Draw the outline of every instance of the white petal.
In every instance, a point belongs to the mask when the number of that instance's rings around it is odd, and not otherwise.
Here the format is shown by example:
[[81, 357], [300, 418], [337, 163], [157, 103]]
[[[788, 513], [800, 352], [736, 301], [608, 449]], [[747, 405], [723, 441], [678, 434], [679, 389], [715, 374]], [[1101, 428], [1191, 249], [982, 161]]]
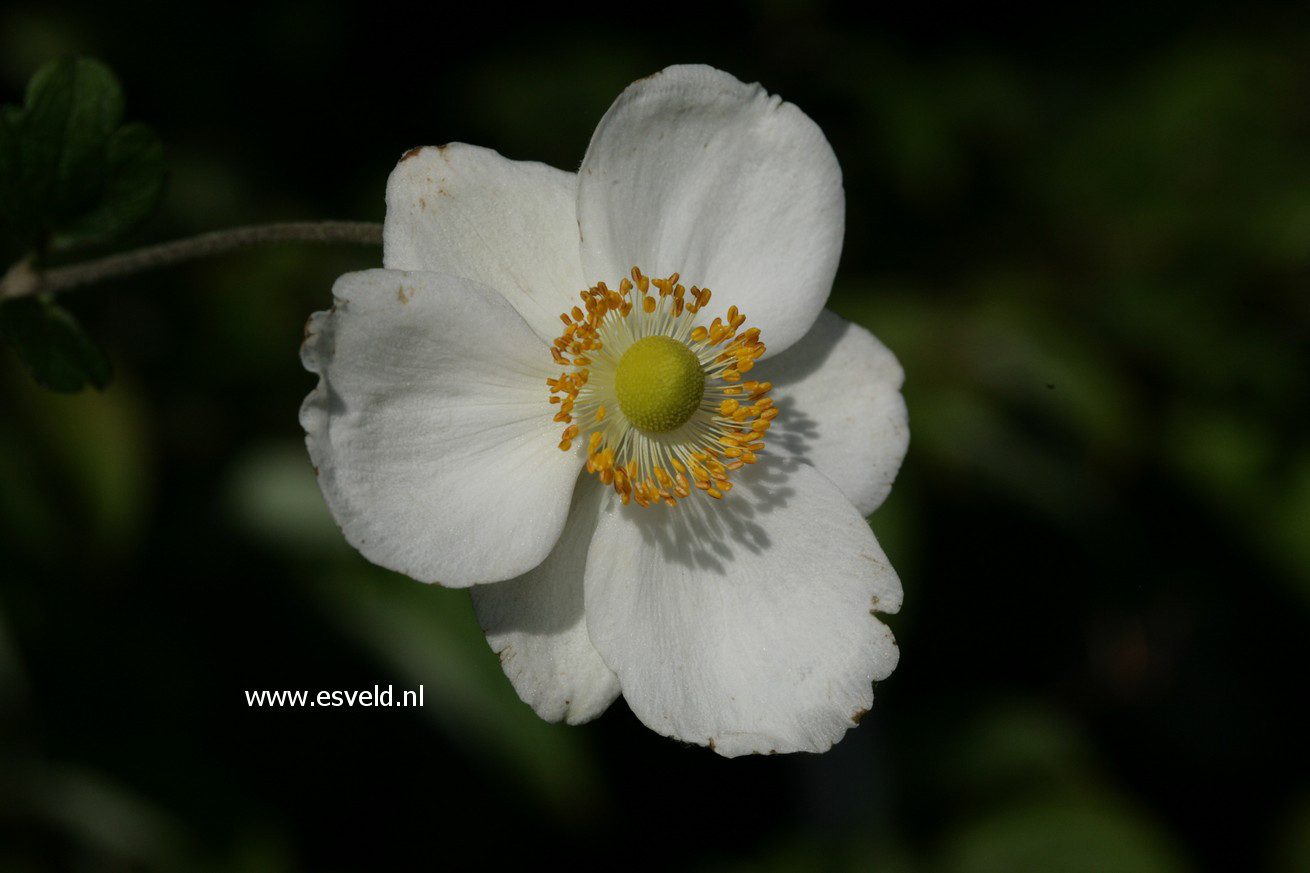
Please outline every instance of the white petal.
[[907, 450], [909, 438], [908, 414], [900, 390], [905, 375], [894, 355], [867, 330], [825, 310], [803, 339], [759, 369], [759, 378], [774, 382], [773, 396], [780, 413], [768, 434], [767, 447], [811, 463], [837, 486], [864, 516], [872, 513], [887, 496]]
[[844, 226], [844, 198], [838, 161], [819, 128], [800, 109], [718, 70], [702, 66], [678, 66], [637, 82], [624, 91], [599, 123], [579, 171], [578, 218], [583, 235], [582, 258], [587, 278], [615, 283], [635, 265], [654, 277], [679, 272], [685, 284], [712, 288], [711, 316], [735, 305], [746, 314], [749, 326], [759, 327], [770, 354], [787, 348], [807, 331], [829, 295], [841, 248]]
[[557, 450], [561, 425], [553, 422], [545, 381], [551, 365], [547, 350], [503, 297], [477, 283], [438, 274], [375, 270], [342, 276], [334, 287], [335, 307], [311, 318], [301, 356], [305, 367], [322, 378], [301, 409], [301, 421], [326, 500], [348, 541], [372, 561], [420, 580], [458, 587], [517, 576], [544, 560], [561, 533], [580, 462], [579, 455]]
[[585, 289], [578, 252], [579, 232], [576, 217], [576, 176], [539, 163], [510, 161], [491, 150], [459, 143], [411, 150], [401, 159], [387, 182], [383, 264], [390, 269], [431, 271], [457, 275], [490, 286], [505, 296], [543, 340], [549, 342], [561, 333], [560, 314], [578, 303], [578, 292]]
[[500, 656], [502, 666], [521, 698], [546, 721], [579, 724], [599, 716], [619, 694], [619, 681], [591, 644], [584, 616], [583, 582], [587, 551], [596, 525], [597, 513], [605, 491], [595, 476], [585, 476], [576, 489], [569, 520], [554, 550], [541, 565], [514, 580], [471, 588], [472, 601], [491, 648]]
[[619, 679], [629, 706], [645, 724], [663, 735], [710, 746], [726, 757], [750, 753], [825, 750], [861, 717], [872, 703], [871, 683], [890, 674], [899, 656], [890, 631], [873, 616], [874, 611], [897, 611], [901, 598], [900, 582], [864, 520], [826, 477], [796, 460], [775, 458], [753, 466], [721, 504], [694, 495], [674, 509], [627, 507], [602, 510], [586, 569], [586, 612], [591, 641]]

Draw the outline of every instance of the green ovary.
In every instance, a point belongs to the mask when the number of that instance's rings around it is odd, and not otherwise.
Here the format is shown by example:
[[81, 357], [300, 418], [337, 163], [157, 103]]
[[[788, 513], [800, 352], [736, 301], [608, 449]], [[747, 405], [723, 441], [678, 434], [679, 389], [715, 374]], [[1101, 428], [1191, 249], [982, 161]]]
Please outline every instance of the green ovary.
[[615, 376], [615, 388], [620, 409], [632, 424], [644, 431], [660, 433], [671, 431], [688, 421], [699, 407], [704, 392], [705, 378], [698, 357], [683, 343], [665, 336], [650, 336], [636, 342], [627, 349], [620, 360]]

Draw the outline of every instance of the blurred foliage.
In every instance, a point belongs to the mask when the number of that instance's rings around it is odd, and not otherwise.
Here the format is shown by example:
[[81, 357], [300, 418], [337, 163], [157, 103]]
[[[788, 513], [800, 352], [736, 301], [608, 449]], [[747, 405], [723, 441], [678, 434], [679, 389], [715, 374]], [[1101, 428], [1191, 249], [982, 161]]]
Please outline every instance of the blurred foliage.
[[8, 300], [0, 304], [0, 332], [9, 342], [16, 355], [24, 362], [39, 384], [56, 391], [75, 392], [90, 384], [99, 389], [107, 386], [111, 373], [107, 356], [83, 330], [67, 309], [46, 296]]
[[[0, 365], [0, 870], [355, 870], [443, 866], [464, 846], [489, 867], [539, 862], [543, 853], [575, 865], [714, 870], [1045, 871], [1297, 871], [1307, 868], [1310, 723], [1295, 700], [1310, 653], [1310, 441], [1304, 407], [1310, 385], [1310, 25], [1300, 7], [1118, 6], [1007, 19], [998, 11], [908, 7], [863, 18], [841, 3], [779, 2], [641, 12], [641, 19], [489, 16], [480, 37], [434, 42], [429, 28], [342, 4], [269, 3], [255, 22], [227, 12], [206, 17], [206, 41], [179, 40], [148, 3], [59, 9], [19, 2], [0, 11], [0, 99], [17, 104], [28, 77], [58, 52], [105, 57], [168, 146], [174, 177], [160, 214], [126, 237], [124, 245], [266, 219], [382, 219], [385, 174], [409, 146], [460, 140], [573, 169], [606, 106], [628, 81], [673, 62], [710, 62], [796, 102], [824, 128], [844, 168], [848, 235], [832, 307], [871, 328], [903, 361], [913, 438], [905, 470], [872, 523], [906, 585], [905, 611], [892, 619], [904, 659], [863, 724], [827, 755], [729, 761], [655, 737], [622, 704], [580, 729], [540, 723], [513, 695], [462, 596], [369, 567], [340, 539], [320, 501], [301, 444], [295, 409], [312, 384], [295, 354], [306, 314], [325, 307], [336, 275], [377, 264], [378, 253], [295, 248], [243, 253], [62, 297], [109, 351], [117, 378], [107, 391], [63, 398], [38, 391], [7, 352]], [[249, 709], [245, 689], [369, 688], [426, 688], [423, 710]]]
[[[22, 270], [40, 265], [49, 251], [113, 239], [141, 222], [154, 210], [164, 187], [163, 148], [152, 130], [141, 123], [123, 124], [124, 96], [111, 70], [95, 59], [70, 57], [50, 62], [36, 71], [28, 83], [24, 105], [0, 105], [0, 263]], [[102, 390], [111, 378], [107, 358], [69, 311], [48, 299], [19, 299], [0, 302], [0, 331], [39, 383], [55, 391], [74, 392], [89, 384]]]
[[23, 106], [5, 105], [0, 113], [0, 227], [7, 248], [43, 252], [50, 246], [61, 247], [110, 238], [138, 224], [152, 212], [162, 190], [164, 175], [162, 144], [145, 124], [123, 124], [124, 104], [122, 90], [110, 69], [94, 59], [79, 57], [54, 61], [35, 71], [27, 87]]

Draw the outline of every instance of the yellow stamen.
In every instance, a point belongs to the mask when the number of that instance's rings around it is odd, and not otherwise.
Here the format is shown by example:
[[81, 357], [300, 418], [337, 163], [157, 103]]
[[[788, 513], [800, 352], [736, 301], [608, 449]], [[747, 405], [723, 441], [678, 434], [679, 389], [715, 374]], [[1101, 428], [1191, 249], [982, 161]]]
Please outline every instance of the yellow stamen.
[[558, 378], [546, 379], [555, 420], [564, 425], [558, 448], [568, 452], [578, 438], [586, 439], [585, 469], [617, 494], [622, 503], [648, 507], [660, 503], [673, 507], [696, 489], [720, 500], [733, 488], [728, 476], [757, 461], [765, 434], [779, 412], [767, 395], [773, 385], [743, 378], [766, 352], [758, 328], [745, 327], [746, 316], [733, 305], [721, 316], [699, 325], [713, 292], [697, 285], [679, 284], [680, 274], [649, 278], [636, 267], [612, 289], [603, 282], [579, 293], [579, 303], [560, 315], [563, 331], [550, 347], [551, 359], [565, 370]]

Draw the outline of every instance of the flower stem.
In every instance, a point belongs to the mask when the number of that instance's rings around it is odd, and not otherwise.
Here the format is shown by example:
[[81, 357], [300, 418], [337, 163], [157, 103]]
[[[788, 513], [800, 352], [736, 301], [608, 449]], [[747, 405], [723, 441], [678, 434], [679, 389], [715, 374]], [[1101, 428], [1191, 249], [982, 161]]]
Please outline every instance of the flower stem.
[[0, 282], [0, 300], [45, 292], [54, 293], [78, 286], [167, 266], [194, 259], [216, 255], [257, 244], [288, 242], [345, 243], [380, 245], [382, 241], [382, 224], [362, 222], [324, 221], [278, 223], [241, 227], [201, 234], [192, 238], [155, 245], [83, 263], [60, 267], [41, 272], [32, 269], [30, 259], [25, 259], [12, 266]]

